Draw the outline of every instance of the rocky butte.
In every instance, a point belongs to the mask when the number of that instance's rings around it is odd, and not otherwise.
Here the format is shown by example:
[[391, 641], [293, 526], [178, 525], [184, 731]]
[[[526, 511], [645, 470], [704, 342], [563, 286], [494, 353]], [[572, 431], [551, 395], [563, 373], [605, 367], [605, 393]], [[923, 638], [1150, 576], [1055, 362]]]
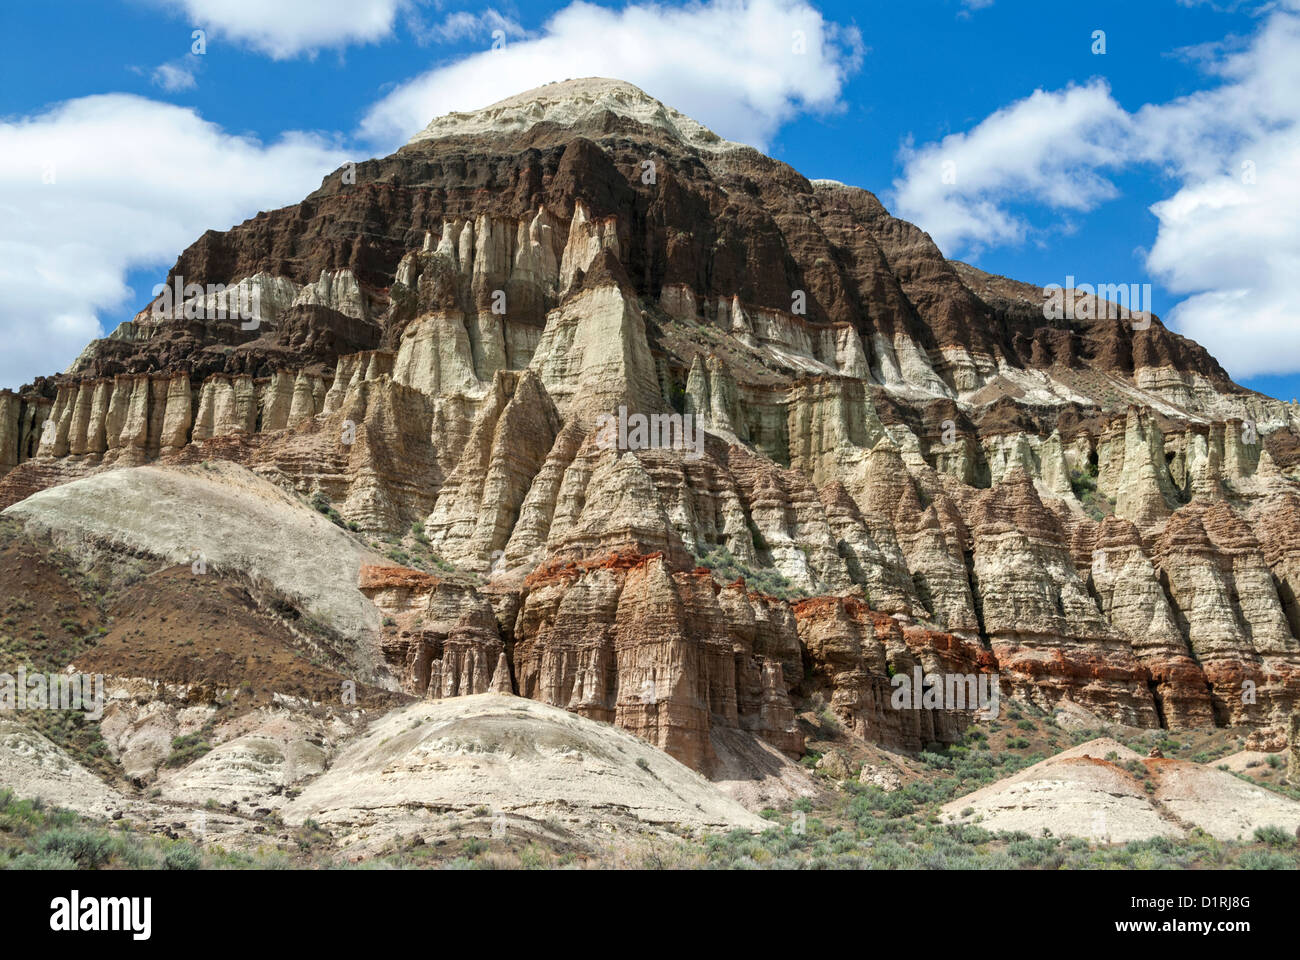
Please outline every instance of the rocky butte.
[[[1044, 320], [1044, 291], [946, 258], [921, 228], [895, 218], [865, 189], [806, 179], [787, 165], [717, 135], [625, 82], [591, 78], [547, 85], [474, 112], [438, 118], [393, 155], [335, 172], [302, 202], [199, 237], [163, 279], [169, 288], [219, 284], [261, 307], [256, 328], [219, 315], [212, 300], [140, 314], [85, 350], [68, 371], [0, 395], [0, 504], [19, 519], [50, 518], [106, 473], [144, 469], [143, 480], [222, 460], [334, 513], [358, 553], [339, 567], [348, 618], [329, 622], [358, 681], [431, 700], [504, 691], [620, 726], [707, 775], [759, 751], [802, 754], [795, 713], [819, 696], [854, 735], [901, 750], [958, 739], [969, 713], [891, 707], [891, 676], [914, 671], [995, 675], [1001, 692], [1047, 708], [1069, 700], [1104, 718], [1145, 727], [1245, 726], [1284, 736], [1300, 685], [1300, 409], [1236, 386], [1210, 354], [1153, 318], [1098, 304]], [[601, 443], [600, 426], [619, 414], [684, 418], [704, 433], [700, 447]], [[245, 554], [231, 548], [211, 562], [238, 570]], [[274, 572], [274, 529], [256, 562]], [[401, 549], [364, 553], [385, 540]]]

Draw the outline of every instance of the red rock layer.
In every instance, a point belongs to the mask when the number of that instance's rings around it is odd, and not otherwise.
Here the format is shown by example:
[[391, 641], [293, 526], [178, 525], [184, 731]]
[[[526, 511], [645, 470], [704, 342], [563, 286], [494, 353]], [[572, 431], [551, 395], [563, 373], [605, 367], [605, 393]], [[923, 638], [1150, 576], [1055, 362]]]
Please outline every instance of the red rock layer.
[[975, 712], [971, 709], [895, 707], [892, 677], [901, 674], [910, 682], [918, 666], [924, 676], [986, 674], [997, 684], [996, 665], [991, 654], [976, 644], [953, 636], [913, 626], [905, 628], [894, 618], [874, 611], [853, 597], [818, 597], [798, 603], [794, 609], [800, 640], [807, 652], [811, 668], [799, 690], [808, 697], [821, 693], [840, 720], [857, 736], [896, 749], [917, 750], [932, 742], [955, 742]]

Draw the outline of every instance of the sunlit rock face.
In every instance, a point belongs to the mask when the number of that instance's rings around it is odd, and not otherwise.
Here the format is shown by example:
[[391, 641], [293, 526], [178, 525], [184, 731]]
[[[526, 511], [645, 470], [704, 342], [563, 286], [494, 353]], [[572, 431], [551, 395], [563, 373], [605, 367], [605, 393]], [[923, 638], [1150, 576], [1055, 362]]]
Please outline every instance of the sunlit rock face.
[[[309, 198], [193, 243], [164, 280], [181, 301], [149, 303], [110, 336], [89, 345], [70, 370], [0, 394], [0, 506], [90, 474], [143, 464], [231, 460], [332, 511], [359, 536], [396, 544], [417, 529], [428, 569], [374, 566], [359, 586], [385, 614], [384, 664], [411, 694], [437, 698], [506, 690], [625, 727], [702, 771], [719, 763], [718, 738], [743, 733], [793, 757], [803, 750], [796, 714], [820, 698], [856, 736], [906, 750], [958, 737], [969, 716], [894, 707], [890, 679], [911, 669], [996, 676], [1001, 692], [1048, 709], [1065, 701], [1134, 726], [1250, 725], [1279, 731], [1295, 711], [1300, 679], [1300, 413], [1233, 384], [1212, 356], [1153, 319], [1079, 297], [1075, 320], [1052, 319], [1040, 289], [945, 259], [923, 228], [895, 219], [869, 191], [804, 177], [784, 164], [721, 138], [626, 83], [586, 79], [538, 88], [477, 112], [439, 118], [397, 153], [331, 174]], [[256, 323], [237, 314], [245, 300], [258, 304]]]

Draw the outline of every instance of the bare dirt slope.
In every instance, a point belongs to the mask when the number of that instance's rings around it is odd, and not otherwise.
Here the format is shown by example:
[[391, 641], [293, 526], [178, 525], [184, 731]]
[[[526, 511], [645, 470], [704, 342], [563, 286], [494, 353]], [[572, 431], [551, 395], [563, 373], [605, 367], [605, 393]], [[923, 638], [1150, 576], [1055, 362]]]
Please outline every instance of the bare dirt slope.
[[225, 461], [188, 467], [152, 466], [106, 472], [42, 491], [5, 510], [3, 515], [21, 520], [30, 535], [50, 534], [69, 553], [106, 548], [129, 553], [146, 553], [171, 563], [192, 564], [199, 555], [209, 571], [231, 572], [265, 583], [303, 608], [304, 612], [348, 640], [351, 666], [364, 677], [377, 677], [384, 672], [377, 648], [380, 614], [357, 588], [360, 565], [379, 561], [360, 541], [282, 489], [239, 466]]
[[[73, 662], [79, 672], [129, 678], [142, 678], [205, 689], [215, 696], [233, 694], [241, 706], [268, 705], [283, 695], [316, 702], [339, 702], [343, 682], [352, 678], [329, 665], [332, 653], [290, 610], [273, 608], [241, 579], [216, 573], [194, 575], [189, 565], [179, 565], [156, 572], [125, 591], [109, 608], [111, 628]], [[371, 698], [393, 697], [353, 681], [358, 706], [371, 707]]]
[[1300, 824], [1300, 803], [1236, 778], [1232, 774], [1192, 762], [1161, 758], [1145, 758], [1114, 740], [1099, 738], [1058, 754], [1020, 772], [946, 804], [942, 809], [943, 820], [976, 821], [989, 831], [1022, 831], [1038, 837], [1046, 829], [1059, 836], [1079, 836], [1102, 842], [1125, 842], [1159, 836], [1184, 836], [1197, 827], [1221, 840], [1249, 839], [1257, 827], [1278, 826], [1292, 834]]
[[106, 817], [127, 807], [130, 802], [70, 757], [54, 743], [28, 726], [8, 719], [0, 719], [0, 787], [11, 789], [19, 797], [40, 798], [49, 804], [66, 808], [89, 816]]
[[768, 825], [695, 772], [625, 731], [531, 700], [492, 693], [438, 701], [428, 701], [393, 710], [372, 724], [367, 733], [343, 750], [327, 772], [307, 786], [283, 812], [287, 823], [301, 823], [308, 819], [351, 833], [355, 843], [367, 843], [414, 831], [427, 839], [449, 830], [475, 808], [502, 818], [501, 829], [606, 834], [645, 831], [742, 828], [759, 830]]

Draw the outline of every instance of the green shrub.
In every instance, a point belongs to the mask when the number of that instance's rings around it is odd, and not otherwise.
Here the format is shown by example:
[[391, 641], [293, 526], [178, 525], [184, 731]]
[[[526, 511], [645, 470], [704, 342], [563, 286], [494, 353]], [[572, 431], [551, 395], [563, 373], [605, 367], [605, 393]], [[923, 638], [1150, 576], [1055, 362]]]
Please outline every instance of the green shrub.
[[1296, 838], [1281, 826], [1270, 825], [1257, 828], [1254, 833], [1254, 838], [1258, 841], [1274, 847], [1291, 847], [1296, 845]]
[[108, 863], [113, 853], [113, 843], [112, 838], [104, 834], [86, 830], [74, 829], [54, 829], [43, 835], [40, 839], [38, 846], [39, 851], [44, 854], [61, 855], [74, 861], [80, 869], [98, 869]]
[[163, 860], [163, 869], [174, 870], [196, 870], [202, 868], [202, 854], [190, 843], [180, 843], [170, 848], [166, 853]]
[[184, 766], [201, 757], [212, 750], [212, 745], [205, 740], [202, 733], [193, 733], [174, 738], [172, 742], [172, 752], [165, 761], [165, 767], [177, 767]]
[[1094, 469], [1085, 470], [1070, 470], [1070, 484], [1075, 496], [1082, 500], [1087, 493], [1095, 493], [1097, 488], [1097, 476]]
[[725, 545], [717, 545], [695, 555], [697, 565], [710, 569], [722, 582], [733, 582], [738, 579], [744, 579], [749, 589], [793, 602], [810, 596], [807, 592], [795, 587], [786, 577], [773, 567], [751, 568], [740, 562]]
[[1273, 850], [1252, 850], [1243, 854], [1237, 864], [1243, 869], [1252, 870], [1295, 870], [1298, 865], [1294, 859]]

